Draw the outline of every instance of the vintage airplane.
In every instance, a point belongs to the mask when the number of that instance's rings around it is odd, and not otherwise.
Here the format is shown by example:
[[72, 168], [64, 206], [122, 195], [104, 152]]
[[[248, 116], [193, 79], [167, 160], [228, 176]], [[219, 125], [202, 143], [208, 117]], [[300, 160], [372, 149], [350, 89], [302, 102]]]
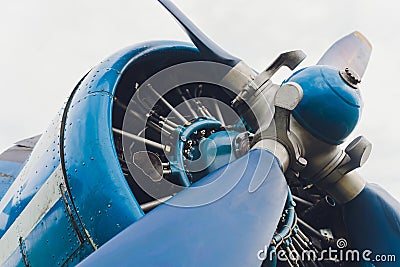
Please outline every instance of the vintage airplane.
[[[362, 34], [354, 32], [337, 41], [315, 65], [297, 71], [279, 86], [271, 82], [271, 78], [282, 65], [294, 70], [305, 57], [303, 51], [293, 51], [281, 54], [266, 70], [257, 73], [240, 59], [229, 54], [210, 40], [170, 0], [158, 0], [184, 28], [194, 44], [172, 41], [154, 41], [131, 46], [116, 53], [89, 71], [76, 86], [67, 102], [42, 135], [21, 141], [0, 155], [0, 266], [205, 266], [395, 266], [400, 257], [400, 204], [379, 186], [366, 183], [356, 170], [364, 164], [371, 150], [371, 144], [363, 137], [357, 137], [344, 150], [340, 146], [353, 130], [359, 121], [363, 104], [359, 88], [360, 78], [365, 72], [372, 47]], [[324, 252], [336, 250], [333, 255]]]

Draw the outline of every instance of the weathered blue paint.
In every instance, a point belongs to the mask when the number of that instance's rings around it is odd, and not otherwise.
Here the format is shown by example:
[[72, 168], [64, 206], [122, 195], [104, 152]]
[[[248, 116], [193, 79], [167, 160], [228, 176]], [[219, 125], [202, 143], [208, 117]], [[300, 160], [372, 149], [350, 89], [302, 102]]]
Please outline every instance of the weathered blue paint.
[[[95, 244], [99, 246], [103, 244], [122, 230], [142, 217], [143, 213], [128, 186], [119, 164], [114, 145], [112, 130], [112, 112], [113, 98], [120, 78], [129, 64], [142, 57], [150, 57], [154, 54], [175, 51], [198, 53], [194, 47], [185, 43], [161, 41], [148, 43], [130, 47], [115, 54], [90, 71], [77, 89], [69, 106], [66, 118], [63, 144], [65, 168], [69, 190], [73, 198], [73, 204], [85, 229], [89, 232]], [[177, 60], [181, 60], [178, 55]]]
[[[28, 262], [33, 266], [57, 266], [75, 260], [75, 264], [77, 263], [79, 258], [77, 254], [78, 250], [85, 246], [85, 243], [80, 242], [69, 219], [62, 199], [60, 199], [33, 230], [29, 236], [23, 240]], [[23, 262], [23, 258], [20, 252], [20, 247], [15, 251], [5, 264], [7, 266], [14, 266], [13, 262], [17, 259], [21, 262]], [[91, 247], [91, 252], [94, 250]]]
[[65, 166], [69, 189], [73, 197], [73, 203], [83, 223], [96, 244], [101, 245], [123, 229], [144, 215], [130, 190], [120, 167], [114, 147], [111, 130], [111, 112], [112, 96], [106, 93], [93, 93], [72, 105], [68, 113], [67, 125], [65, 133], [64, 148]]
[[[273, 155], [263, 150], [254, 150], [247, 155], [208, 175], [193, 186], [203, 186], [216, 182], [220, 183], [231, 179], [239, 173], [243, 173], [240, 180], [230, 192], [213, 202], [198, 207], [179, 207], [166, 204], [159, 206], [139, 221], [126, 229], [82, 262], [79, 266], [155, 266], [258, 266], [262, 264], [257, 257], [257, 252], [265, 246], [271, 239], [276, 227], [285, 203], [287, 192], [287, 184], [278, 163]], [[192, 201], [193, 195], [190, 187], [173, 198], [175, 204], [179, 203], [183, 205]], [[199, 199], [207, 199], [209, 195], [215, 194], [214, 190], [220, 190], [220, 187], [211, 186], [195, 196]], [[249, 184], [252, 179], [264, 179], [263, 183], [256, 192], [249, 193]]]
[[41, 137], [33, 150], [31, 155], [25, 165], [4, 197], [0, 200], [0, 238], [4, 234], [44, 183], [60, 163], [59, 150], [59, 137], [60, 115], [59, 113], [45, 132]]
[[374, 184], [367, 184], [363, 191], [353, 200], [343, 206], [344, 220], [351, 239], [350, 244], [361, 253], [366, 250], [370, 250], [373, 254], [367, 255], [371, 260], [377, 255], [395, 255], [396, 262], [372, 262], [376, 266], [398, 266], [400, 258], [400, 203], [395, 199], [386, 191], [379, 186]]
[[304, 95], [301, 101], [293, 111], [293, 115], [298, 122], [308, 131], [316, 137], [330, 144], [339, 144], [343, 142], [348, 135], [353, 131], [360, 118], [363, 104], [360, 91], [351, 87], [341, 78], [337, 69], [327, 66], [311, 66], [298, 71], [292, 75], [289, 79], [284, 82], [296, 82], [302, 87]]

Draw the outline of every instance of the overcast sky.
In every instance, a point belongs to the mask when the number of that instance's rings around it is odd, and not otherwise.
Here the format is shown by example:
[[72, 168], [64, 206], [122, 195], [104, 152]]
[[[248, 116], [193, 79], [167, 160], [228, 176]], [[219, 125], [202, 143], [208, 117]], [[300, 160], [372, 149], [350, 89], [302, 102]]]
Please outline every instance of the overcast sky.
[[[397, 168], [400, 162], [399, 122], [399, 111], [400, 87], [397, 80], [399, 70], [397, 65], [400, 60], [399, 11], [400, 5], [396, 0], [387, 1], [339, 0], [334, 1], [314, 0], [283, 0], [277, 1], [255, 0], [175, 0], [176, 4], [205, 32], [222, 47], [244, 60], [255, 69], [261, 71], [281, 52], [300, 48], [309, 56], [301, 66], [313, 65], [333, 42], [355, 30], [362, 32], [373, 44], [373, 53], [362, 83], [365, 106], [362, 120], [355, 134], [364, 134], [373, 144], [373, 153], [361, 172], [368, 181], [379, 183], [400, 199], [400, 179]], [[43, 132], [69, 95], [75, 84], [89, 69], [114, 52], [131, 44], [148, 40], [166, 39], [189, 40], [182, 30], [167, 12], [155, 0], [93, 1], [16, 0], [3, 2], [0, 9], [0, 150], [2, 151], [17, 141]]]

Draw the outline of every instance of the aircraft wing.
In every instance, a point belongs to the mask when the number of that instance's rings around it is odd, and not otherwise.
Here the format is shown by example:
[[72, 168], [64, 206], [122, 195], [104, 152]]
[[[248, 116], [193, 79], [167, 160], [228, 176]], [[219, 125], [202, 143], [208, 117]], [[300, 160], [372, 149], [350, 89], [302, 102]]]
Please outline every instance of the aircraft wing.
[[41, 136], [39, 135], [33, 137], [19, 141], [15, 145], [3, 152], [0, 156], [0, 201], [5, 194], [12, 183], [18, 175], [32, 151], [35, 145]]

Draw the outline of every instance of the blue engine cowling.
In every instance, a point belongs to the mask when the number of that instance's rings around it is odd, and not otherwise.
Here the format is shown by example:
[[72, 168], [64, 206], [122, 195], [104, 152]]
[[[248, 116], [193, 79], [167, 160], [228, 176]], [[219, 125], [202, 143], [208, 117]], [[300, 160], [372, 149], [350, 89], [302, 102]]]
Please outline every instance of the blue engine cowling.
[[25, 166], [14, 183], [0, 202], [0, 265], [20, 265], [31, 263], [39, 266], [63, 264], [76, 264], [129, 225], [141, 218], [144, 214], [129, 187], [122, 172], [116, 153], [112, 131], [112, 118], [113, 98], [122, 76], [130, 65], [144, 58], [151, 62], [152, 58], [163, 59], [152, 64], [146, 71], [148, 75], [174, 64], [202, 59], [198, 50], [192, 45], [180, 42], [158, 41], [131, 46], [118, 52], [102, 62], [88, 73], [75, 88], [65, 107], [56, 117], [39, 141]]

